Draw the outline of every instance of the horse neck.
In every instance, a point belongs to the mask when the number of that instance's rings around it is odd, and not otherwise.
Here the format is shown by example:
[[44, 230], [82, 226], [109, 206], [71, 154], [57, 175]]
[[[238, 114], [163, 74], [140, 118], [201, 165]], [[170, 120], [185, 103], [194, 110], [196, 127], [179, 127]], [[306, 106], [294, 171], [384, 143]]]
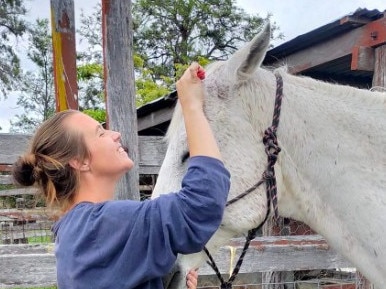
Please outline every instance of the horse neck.
[[[308, 208], [299, 208], [299, 204], [292, 204], [298, 200], [309, 202], [317, 202], [319, 196], [315, 192], [323, 192], [330, 195], [325, 196], [324, 201], [335, 202], [344, 195], [349, 193], [353, 196], [359, 192], [360, 185], [354, 183], [362, 180], [355, 170], [349, 170], [342, 182], [353, 184], [337, 192], [339, 185], [336, 181], [347, 168], [354, 168], [360, 160], [362, 167], [369, 168], [375, 165], [381, 172], [381, 164], [376, 154], [377, 146], [382, 147], [382, 135], [384, 136], [382, 125], [385, 121], [384, 96], [349, 87], [324, 83], [316, 80], [283, 74], [284, 88], [284, 95], [278, 132], [278, 139], [282, 150], [279, 162], [282, 178], [282, 206], [284, 215], [299, 219], [308, 218], [301, 213]], [[371, 142], [363, 142], [364, 137]], [[364, 174], [369, 173], [363, 170]], [[379, 117], [379, 122], [375, 119]]]

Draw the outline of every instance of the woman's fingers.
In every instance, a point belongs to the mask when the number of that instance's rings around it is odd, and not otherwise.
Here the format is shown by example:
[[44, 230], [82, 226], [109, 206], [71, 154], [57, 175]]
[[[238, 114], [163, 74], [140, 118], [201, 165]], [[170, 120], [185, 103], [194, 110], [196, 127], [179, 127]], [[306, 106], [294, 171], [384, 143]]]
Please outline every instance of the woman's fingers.
[[195, 289], [197, 288], [198, 278], [198, 274], [197, 270], [191, 269], [188, 273], [186, 277], [187, 282], [186, 280], [187, 288], [190, 289]]

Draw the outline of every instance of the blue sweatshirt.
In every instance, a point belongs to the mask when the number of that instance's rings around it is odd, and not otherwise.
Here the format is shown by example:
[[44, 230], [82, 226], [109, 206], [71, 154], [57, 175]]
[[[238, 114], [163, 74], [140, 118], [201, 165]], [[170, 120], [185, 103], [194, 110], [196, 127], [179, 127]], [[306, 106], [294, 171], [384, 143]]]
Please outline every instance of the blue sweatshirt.
[[159, 289], [163, 288], [162, 279], [171, 269], [176, 259], [178, 253], [188, 254], [201, 251], [206, 243], [218, 228], [221, 222], [230, 185], [230, 176], [220, 160], [208, 157], [198, 156], [190, 158], [187, 172], [182, 182], [182, 189], [177, 193], [165, 194], [153, 200], [147, 200], [142, 202], [129, 200], [98, 203], [83, 202], [78, 204], [61, 218], [54, 226], [53, 230], [56, 236], [56, 246], [55, 250], [57, 269], [58, 289]]

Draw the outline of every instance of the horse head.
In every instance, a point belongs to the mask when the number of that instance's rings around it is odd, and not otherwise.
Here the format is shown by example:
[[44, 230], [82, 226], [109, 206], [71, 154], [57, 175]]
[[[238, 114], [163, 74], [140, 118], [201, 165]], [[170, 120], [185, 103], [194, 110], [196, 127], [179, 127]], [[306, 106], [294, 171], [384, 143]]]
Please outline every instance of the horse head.
[[[270, 25], [266, 24], [254, 38], [226, 61], [216, 62], [208, 66], [204, 83], [205, 89], [205, 112], [218, 142], [226, 166], [231, 173], [232, 179], [229, 199], [235, 197], [256, 183], [265, 169], [266, 163], [266, 156], [262, 142], [264, 131], [270, 124], [273, 108], [275, 81], [273, 74], [260, 68], [269, 44], [270, 36]], [[226, 208], [222, 224], [219, 229], [207, 244], [208, 251], [214, 252], [221, 246], [227, 243], [230, 238], [244, 234], [250, 229], [258, 226], [263, 220], [267, 211], [267, 201], [265, 192], [263, 188], [258, 188], [251, 195]], [[168, 147], [152, 197], [156, 197], [160, 194], [179, 190], [182, 178], [186, 170], [185, 164], [182, 160], [188, 151], [186, 136], [181, 109], [178, 102], [167, 133]], [[205, 261], [205, 255], [201, 252], [188, 257], [179, 256], [174, 272], [169, 277], [168, 288], [185, 288], [184, 274], [191, 268], [198, 267]]]

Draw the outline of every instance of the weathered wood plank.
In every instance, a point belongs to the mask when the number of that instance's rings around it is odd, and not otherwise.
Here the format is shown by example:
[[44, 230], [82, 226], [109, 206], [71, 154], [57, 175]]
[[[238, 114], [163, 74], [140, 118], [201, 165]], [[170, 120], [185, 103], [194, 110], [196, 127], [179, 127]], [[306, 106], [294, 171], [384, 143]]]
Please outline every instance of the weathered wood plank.
[[[245, 273], [269, 271], [292, 271], [305, 270], [328, 269], [347, 267], [353, 267], [349, 262], [332, 249], [328, 245], [322, 237], [317, 235], [309, 235], [307, 236], [294, 236], [262, 237], [257, 238], [252, 241], [250, 247], [245, 256], [243, 265], [240, 272]], [[236, 239], [231, 242], [231, 246], [221, 248], [214, 258], [221, 272], [229, 272], [230, 256], [231, 247], [236, 247], [236, 252], [235, 263], [242, 250], [243, 239]], [[200, 274], [211, 274], [211, 269], [206, 266], [200, 269]]]
[[37, 188], [32, 188], [28, 187], [26, 188], [18, 188], [14, 189], [0, 190], [0, 197], [11, 196], [30, 195], [36, 195], [39, 193]]
[[165, 155], [166, 151], [166, 144], [163, 137], [155, 136], [139, 136], [139, 160], [140, 174], [158, 174], [161, 165]]
[[0, 175], [0, 184], [13, 184], [13, 180], [11, 175]]
[[20, 255], [16, 256], [12, 255], [5, 255], [0, 257], [1, 262], [0, 279], [0, 287], [2, 288], [27, 287], [34, 286], [32, 287], [54, 286], [56, 283], [56, 274], [55, 259], [53, 254], [35, 254], [33, 255], [30, 254], [26, 255]]
[[384, 46], [377, 47], [375, 50], [375, 66], [372, 85], [376, 90], [377, 88], [383, 92], [386, 87], [386, 45], [382, 45]]
[[51, 286], [56, 285], [56, 265], [54, 255], [54, 244], [38, 245], [26, 245], [0, 245], [0, 288], [28, 287], [32, 286], [36, 287]]
[[351, 68], [351, 70], [369, 71], [373, 72], [374, 70], [375, 58], [374, 52], [374, 48], [370, 47], [355, 46], [352, 51]]
[[[139, 174], [157, 174], [164, 158], [166, 147], [163, 137], [159, 136], [139, 136], [139, 145], [138, 149], [139, 153]], [[18, 156], [26, 150], [30, 137], [29, 135], [0, 134], [0, 164], [12, 164], [16, 161]]]
[[168, 108], [163, 108], [159, 110], [155, 111], [151, 113], [145, 117], [141, 118], [138, 118], [138, 131], [144, 130], [149, 128], [154, 127], [160, 124], [171, 120], [174, 111], [174, 107], [166, 107]]
[[30, 135], [12, 134], [8, 134], [0, 133], [0, 164], [13, 164], [21, 153], [25, 151], [28, 145], [30, 139]]
[[102, 0], [102, 25], [105, 87], [106, 110], [109, 128], [121, 132], [122, 141], [128, 148], [130, 157], [134, 160], [134, 165], [132, 169], [123, 176], [117, 184], [115, 197], [119, 199], [139, 199], [139, 173], [140, 175], [139, 163], [138, 134], [137, 121], [134, 66], [133, 57], [133, 33], [131, 9], [131, 1], [116, 1]]
[[52, 34], [53, 56], [54, 79], [55, 83], [56, 111], [61, 111], [69, 109], [78, 109], [78, 89], [77, 80], [76, 57], [75, 22], [74, 0], [51, 0], [51, 28]]
[[[250, 273], [266, 271], [288, 271], [322, 269], [331, 269], [343, 267], [353, 267], [345, 260], [328, 246], [322, 237], [313, 235], [309, 236], [269, 237], [259, 237], [252, 241], [251, 246], [246, 255], [240, 273]], [[0, 275], [0, 287], [15, 284], [19, 286], [33, 286], [43, 284], [51, 284], [55, 283], [55, 269], [54, 248], [54, 244], [36, 245], [30, 245], [0, 245], [0, 262], [1, 266]], [[214, 257], [221, 273], [227, 274], [229, 271], [229, 265], [231, 260], [230, 247], [223, 247]], [[241, 253], [244, 239], [234, 239], [230, 242], [230, 246], [236, 248], [236, 255], [233, 262], [237, 261], [236, 257]], [[204, 265], [199, 271], [200, 276], [207, 276], [215, 274], [208, 265]]]

